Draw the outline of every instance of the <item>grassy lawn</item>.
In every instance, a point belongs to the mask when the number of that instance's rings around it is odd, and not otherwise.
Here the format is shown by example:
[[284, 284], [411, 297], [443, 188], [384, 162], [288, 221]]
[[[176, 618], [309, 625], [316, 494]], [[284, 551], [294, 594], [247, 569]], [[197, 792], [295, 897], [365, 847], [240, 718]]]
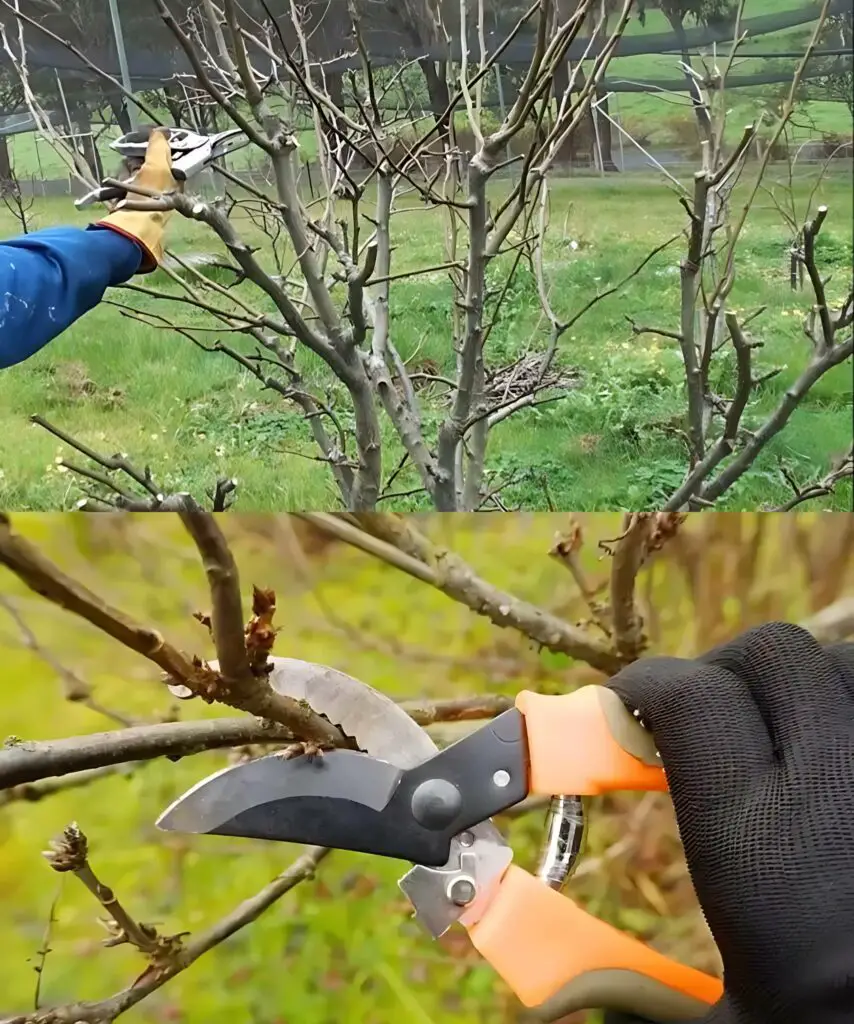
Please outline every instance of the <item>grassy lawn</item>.
[[[69, 452], [27, 418], [35, 412], [105, 454], [123, 451], [139, 464], [150, 464], [162, 487], [205, 492], [218, 474], [237, 476], [241, 510], [334, 506], [336, 499], [324, 466], [304, 457], [315, 453], [305, 421], [225, 356], [203, 352], [179, 334], [142, 325], [105, 302], [29, 362], [0, 374], [0, 507], [36, 509], [68, 507], [80, 496], [80, 481], [57, 467], [56, 458]], [[495, 477], [524, 474], [521, 483], [505, 492], [508, 501], [534, 508], [598, 509], [651, 506], [676, 487], [684, 467], [683, 443], [665, 428], [678, 424], [683, 408], [681, 365], [675, 342], [632, 336], [625, 318], [672, 329], [678, 325], [678, 244], [654, 259], [624, 290], [594, 307], [561, 342], [559, 361], [578, 370], [582, 384], [561, 401], [514, 416], [491, 434], [489, 469]], [[553, 306], [566, 319], [593, 295], [624, 278], [651, 248], [679, 230], [685, 216], [674, 195], [653, 178], [628, 175], [557, 182], [552, 195], [552, 232], [546, 257]], [[800, 323], [810, 297], [788, 289], [787, 235], [767, 196], [761, 196], [744, 236], [733, 309], [769, 308], [751, 327], [765, 345], [757, 355], [759, 372], [778, 365], [783, 371], [758, 389], [748, 427], [775, 406], [808, 358]], [[816, 386], [743, 484], [730, 491], [721, 507], [737, 509], [780, 503], [790, 495], [777, 470], [781, 457], [802, 476], [822, 470], [851, 443], [851, 364], [837, 368]], [[449, 332], [450, 284], [439, 272], [394, 284], [391, 305], [393, 337], [404, 358], [430, 359], [449, 372], [453, 362]], [[852, 197], [848, 178], [843, 173], [822, 183], [815, 201], [829, 204], [832, 213], [820, 239], [825, 268], [834, 272], [829, 295], [838, 301], [851, 274]], [[488, 364], [501, 364], [543, 333], [533, 281], [523, 277], [514, 286], [487, 348]], [[435, 211], [404, 214], [393, 221], [394, 271], [442, 263], [442, 219]], [[202, 326], [203, 316], [190, 307], [157, 301], [117, 288], [109, 299], [160, 312], [176, 325]], [[171, 240], [176, 251], [210, 251], [217, 240], [175, 218]], [[73, 221], [77, 215], [66, 200], [39, 201], [34, 226]], [[847, 509], [852, 491], [846, 485], [819, 505]], [[396, 466], [400, 453], [389, 431], [385, 457], [386, 474]], [[320, 380], [319, 367], [305, 356], [300, 363], [308, 379]], [[734, 370], [728, 356], [719, 366], [722, 392]], [[813, 184], [806, 177], [795, 186], [802, 201]], [[388, 503], [402, 509], [421, 507], [416, 498]], [[162, 273], [149, 281], [168, 290], [175, 288]], [[403, 473], [394, 490], [406, 490], [416, 482]], [[426, 422], [436, 422], [439, 410], [428, 404]], [[12, 234], [12, 221], [6, 216], [0, 229]]]

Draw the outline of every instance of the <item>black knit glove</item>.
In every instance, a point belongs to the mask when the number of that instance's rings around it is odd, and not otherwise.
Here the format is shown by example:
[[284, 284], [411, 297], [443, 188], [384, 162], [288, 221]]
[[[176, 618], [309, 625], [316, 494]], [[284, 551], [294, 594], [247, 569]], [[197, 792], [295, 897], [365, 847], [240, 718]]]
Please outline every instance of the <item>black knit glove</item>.
[[653, 732], [663, 760], [694, 887], [724, 962], [725, 995], [701, 1024], [852, 1024], [854, 1020], [854, 644], [822, 648], [807, 631], [793, 625], [773, 623], [759, 627], [698, 659], [650, 658], [632, 665], [613, 678], [609, 684]]

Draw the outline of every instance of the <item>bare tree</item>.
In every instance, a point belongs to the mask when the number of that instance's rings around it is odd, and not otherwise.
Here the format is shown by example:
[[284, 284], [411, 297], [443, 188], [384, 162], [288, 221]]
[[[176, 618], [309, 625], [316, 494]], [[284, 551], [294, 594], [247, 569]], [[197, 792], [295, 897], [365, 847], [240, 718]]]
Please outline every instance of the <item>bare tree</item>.
[[[803, 370], [776, 407], [754, 430], [744, 426], [757, 388], [780, 370], [773, 368], [757, 374], [753, 356], [764, 345], [754, 326], [765, 308], [758, 309], [742, 320], [726, 304], [738, 277], [739, 242], [770, 163], [773, 151], [791, 119], [802, 75], [824, 26], [829, 4], [825, 3], [807, 48], [797, 68], [781, 112], [767, 140], [760, 139], [758, 123], [746, 126], [738, 144], [729, 151], [723, 142], [727, 122], [726, 78], [738, 51], [738, 34], [727, 58], [701, 74], [686, 64], [685, 71], [693, 77], [698, 99], [694, 106], [705, 113], [698, 120], [702, 138], [702, 169], [695, 173], [692, 191], [675, 182], [688, 217], [686, 252], [680, 264], [681, 298], [680, 322], [677, 329], [641, 325], [629, 318], [634, 334], [653, 333], [678, 342], [684, 363], [687, 412], [682, 429], [690, 465], [684, 481], [663, 506], [668, 509], [699, 508], [712, 506], [747, 472], [766, 446], [784, 427], [805, 395], [826, 372], [852, 358], [854, 343], [854, 291], [850, 290], [837, 310], [830, 307], [815, 244], [829, 211], [822, 205], [802, 226], [803, 247], [793, 257], [803, 264], [816, 300], [803, 326], [810, 351]], [[736, 366], [736, 382], [732, 394], [719, 395], [714, 384], [716, 366], [722, 352], [730, 347]], [[731, 201], [734, 188], [740, 183], [747, 195], [736, 213]], [[754, 146], [760, 151], [757, 168], [750, 169], [746, 159]], [[811, 497], [829, 490], [820, 488], [810, 491]], [[834, 482], [847, 474], [835, 474]]]
[[674, 32], [680, 51], [683, 71], [702, 138], [708, 136], [712, 129], [711, 117], [693, 71], [692, 62], [685, 30], [685, 22], [690, 19], [699, 24], [710, 26], [723, 25], [734, 20], [737, 13], [743, 5], [733, 0], [660, 0], [658, 6], [667, 19]]
[[[530, 353], [517, 375], [487, 363], [486, 344], [521, 260], [534, 263], [546, 224], [547, 176], [562, 140], [578, 127], [628, 17], [630, 0], [606, 34], [604, 13], [597, 21], [599, 48], [582, 89], [576, 90], [575, 75], [549, 132], [519, 162], [523, 171], [509, 194], [495, 209], [488, 196], [488, 184], [503, 164], [506, 147], [536, 109], [548, 107], [554, 69], [585, 22], [596, 0], [586, 0], [562, 20], [553, 21], [551, 0], [539, 0], [517, 26], [539, 15], [537, 48], [523, 86], [499, 130], [483, 134], [477, 86], [499, 55], [483, 53], [462, 62], [452, 108], [465, 110], [477, 146], [459, 180], [458, 157], [434, 126], [411, 145], [399, 145], [396, 119], [383, 109], [354, 4], [350, 8], [356, 49], [363, 57], [361, 74], [355, 77], [357, 113], [340, 111], [324, 87], [322, 69], [313, 64], [296, 11], [290, 24], [300, 43], [293, 53], [275, 21], [262, 29], [241, 20], [235, 4], [204, 4], [213, 51], [194, 20], [180, 22], [163, 1], [156, 6], [192, 66], [197, 83], [269, 159], [275, 195], [243, 185], [244, 197], [208, 203], [191, 196], [150, 197], [139, 204], [171, 205], [186, 217], [208, 224], [224, 243], [237, 281], [247, 281], [275, 312], [259, 313], [252, 296], [206, 281], [200, 273], [185, 266], [186, 276], [170, 272], [185, 292], [181, 301], [204, 310], [229, 333], [229, 340], [207, 343], [189, 330], [182, 334], [234, 361], [305, 414], [322, 460], [328, 464], [346, 508], [373, 509], [385, 489], [380, 408], [385, 414], [421, 487], [437, 510], [478, 509], [488, 498], [484, 474], [488, 433], [515, 412], [567, 392], [555, 360], [558, 341], [568, 327], [549, 312], [553, 328], [545, 351]], [[450, 274], [456, 298], [450, 344], [457, 355], [455, 378], [416, 381], [396, 347], [390, 317], [390, 287], [393, 281], [437, 270]], [[428, 206], [447, 219], [448, 261], [442, 266], [394, 273], [392, 220], [404, 195]], [[300, 189], [298, 144], [286, 112], [297, 102], [308, 103], [317, 130], [324, 198], [308, 206]], [[307, 383], [301, 367], [308, 352], [323, 362], [346, 402], [339, 408]], [[240, 236], [232, 211], [239, 205], [268, 234], [272, 270]], [[425, 428], [419, 385], [444, 390], [445, 413], [432, 437]], [[490, 267], [499, 260], [509, 267], [507, 285], [497, 289], [488, 282]], [[361, 154], [372, 169], [365, 180], [352, 173], [352, 154]], [[153, 296], [158, 290], [136, 283], [129, 288]], [[244, 337], [256, 346], [255, 352], [235, 344]], [[373, 193], [373, 210], [363, 210], [369, 188]], [[548, 289], [541, 269], [540, 283], [544, 298]], [[275, 73], [259, 70], [262, 59]]]
[[[365, 512], [405, 495], [420, 495], [425, 505], [443, 511], [506, 508], [501, 494], [508, 481], [489, 472], [489, 438], [520, 411], [571, 396], [578, 380], [564, 362], [566, 333], [597, 303], [610, 297], [678, 238], [664, 239], [620, 284], [592, 297], [576, 311], [559, 311], [544, 255], [549, 244], [550, 175], [565, 143], [589, 117], [592, 104], [611, 123], [596, 91], [631, 13], [632, 0], [615, 9], [599, 0], [532, 2], [503, 42], [487, 51], [484, 9], [463, 3], [459, 13], [461, 53], [448, 110], [466, 120], [474, 151], [464, 154], [438, 121], [413, 135], [412, 110], [388, 110], [396, 75], [377, 76], [367, 51], [358, 4], [349, 2], [353, 52], [361, 68], [350, 77], [354, 109], [342, 109], [328, 88], [324, 61], [314, 56], [300, 13], [293, 4], [286, 29], [278, 18], [251, 17], [230, 0], [208, 0], [180, 16], [163, 0], [155, 0], [161, 18], [193, 71], [190, 86], [242, 129], [269, 165], [269, 185], [252, 183], [223, 168], [227, 194], [211, 202], [194, 195], [134, 196], [140, 209], [170, 208], [209, 227], [226, 250], [218, 269], [231, 277], [224, 285], [174, 252], [166, 273], [179, 290], [167, 291], [147, 282], [126, 285], [128, 293], [146, 297], [147, 309], [121, 303], [122, 314], [178, 335], [254, 377], [259, 386], [303, 413], [315, 453], [296, 452], [327, 465], [342, 507]], [[703, 165], [689, 190], [670, 176], [688, 216], [681, 272], [681, 313], [679, 329], [631, 324], [636, 334], [651, 331], [678, 344], [685, 364], [687, 466], [685, 480], [665, 504], [668, 509], [708, 506], [722, 498], [787, 422], [798, 403], [824, 372], [852, 356], [852, 299], [830, 311], [814, 246], [802, 257], [816, 297], [814, 322], [806, 327], [814, 351], [797, 383], [759, 430], [748, 432], [742, 424], [756, 387], [774, 370], [754, 371], [755, 341], [725, 305], [737, 278], [740, 239], [776, 144], [791, 117], [796, 90], [828, 13], [825, 4], [783, 110], [746, 187], [747, 157], [760, 138], [759, 125], [751, 126], [735, 148], [725, 145], [725, 81], [740, 42], [736, 10], [736, 40], [723, 65], [684, 69], [694, 84], [703, 142]], [[401, 351], [394, 325], [396, 282], [446, 274], [452, 287], [446, 345], [452, 367], [419, 366]], [[529, 25], [535, 29], [533, 58], [498, 129], [485, 130], [482, 85], [514, 38]], [[492, 355], [489, 339], [521, 274], [534, 281], [541, 314], [539, 327], [520, 356], [508, 365]], [[444, 262], [429, 266], [398, 268], [394, 242], [399, 218], [422, 205], [445, 224]], [[319, 180], [307, 190], [296, 125], [297, 111], [309, 112], [317, 139]], [[739, 381], [731, 395], [716, 394], [715, 381], [730, 349], [735, 356]], [[588, 50], [570, 68], [556, 104], [553, 90], [573, 41], [583, 38]], [[523, 152], [508, 158], [508, 147], [533, 120], [538, 127]], [[736, 215], [729, 198], [740, 180], [750, 199]], [[510, 167], [509, 188], [497, 191], [495, 176]], [[825, 222], [822, 212], [808, 227], [812, 240]], [[442, 24], [439, 9], [430, 8], [436, 33]], [[181, 308], [194, 309], [193, 322], [182, 323]], [[164, 301], [163, 314], [151, 308], [151, 298]], [[18, 53], [16, 67], [25, 70], [25, 54]], [[132, 499], [116, 491], [118, 506]]]
[[[110, 731], [56, 739], [8, 739], [0, 753], [0, 807], [92, 787], [113, 774], [140, 771], [157, 758], [177, 759], [216, 749], [233, 762], [277, 750], [328, 748], [349, 744], [335, 725], [270, 687], [268, 675], [278, 636], [276, 594], [258, 586], [247, 596], [228, 536], [231, 529], [258, 529], [311, 590], [314, 568], [306, 549], [319, 543], [349, 545], [486, 618], [510, 635], [503, 644], [503, 679], [561, 686], [600, 680], [659, 644], [662, 619], [676, 615], [689, 653], [725, 636], [734, 626], [728, 610], [734, 590], [742, 601], [742, 624], [780, 616], [775, 590], [766, 586], [768, 540], [792, 568], [785, 530], [797, 517], [693, 516], [671, 513], [625, 515], [616, 538], [587, 538], [583, 518], [551, 517], [561, 527], [548, 554], [568, 571], [571, 603], [541, 607], [493, 585], [453, 550], [444, 517], [416, 521], [393, 515], [229, 517], [222, 527], [210, 514], [185, 508], [178, 514], [210, 587], [210, 612], [194, 613], [218, 660], [182, 650], [153, 624], [138, 620], [103, 597], [104, 579], [89, 568], [71, 574], [15, 529], [10, 517], [0, 514], [0, 565], [35, 597], [26, 599], [0, 575], [0, 610], [27, 649], [52, 667], [67, 698], [110, 720]], [[3, 1024], [107, 1024], [155, 993], [203, 955], [249, 925], [297, 884], [311, 879], [328, 851], [310, 848], [278, 876], [223, 917], [197, 932], [163, 933], [147, 922], [133, 895], [114, 891], [99, 867], [99, 850], [88, 846], [85, 831], [86, 801], [80, 796], [81, 825], [70, 824], [45, 855], [52, 870], [73, 875], [91, 892], [109, 927], [105, 946], [129, 945], [138, 952], [142, 969], [121, 991], [88, 1001], [45, 1006], [36, 990], [35, 1009], [12, 1013]], [[120, 708], [106, 707], [81, 674], [48, 646], [29, 620], [40, 604], [46, 601], [100, 631], [105, 647], [147, 660], [162, 683], [162, 715], [141, 722]], [[815, 615], [807, 624], [822, 641], [842, 639], [854, 632], [854, 610], [843, 592], [854, 549], [850, 518], [827, 516], [821, 530], [799, 525], [793, 547]], [[107, 517], [83, 520], [141, 566], [159, 587], [157, 546], [137, 532], [171, 525], [168, 517]], [[489, 718], [511, 706], [511, 698], [498, 694], [474, 694], [430, 701], [415, 699], [402, 705], [424, 727]], [[329, 631], [346, 631], [356, 647], [381, 646], [398, 658], [415, 657], [442, 665], [442, 652], [408, 651], [369, 629], [348, 627], [337, 610], [324, 608]], [[686, 618], [684, 603], [661, 601], [653, 577], [664, 560], [684, 576], [694, 611]], [[569, 656], [573, 668], [550, 675], [536, 652], [544, 649]], [[192, 717], [193, 700], [235, 708], [237, 717]], [[639, 838], [629, 835], [603, 856], [630, 858]], [[495, 678], [502, 678], [495, 654], [486, 651]], [[597, 551], [603, 560], [592, 573], [590, 553]], [[543, 805], [528, 800], [513, 816]], [[691, 620], [696, 629], [693, 641], [685, 630]], [[252, 612], [244, 621], [244, 597]]]
[[[19, 111], [23, 104], [23, 90], [19, 79], [12, 69], [3, 67], [0, 71], [0, 115], [4, 116]], [[13, 170], [9, 150], [7, 134], [0, 134], [0, 185], [4, 184], [13, 178]]]
[[818, 80], [818, 94], [833, 101], [845, 103], [852, 117], [854, 116], [854, 12], [850, 10], [829, 17], [820, 41], [823, 47], [838, 50], [835, 55], [821, 58], [822, 75]]

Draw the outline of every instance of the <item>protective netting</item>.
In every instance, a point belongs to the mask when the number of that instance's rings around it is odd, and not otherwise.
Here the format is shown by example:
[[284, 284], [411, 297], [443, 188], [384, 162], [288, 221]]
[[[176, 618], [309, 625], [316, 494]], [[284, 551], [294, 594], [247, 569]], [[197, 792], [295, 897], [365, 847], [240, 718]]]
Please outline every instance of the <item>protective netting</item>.
[[[24, 33], [30, 69], [44, 68], [93, 76], [86, 59], [118, 79], [120, 71], [106, 0], [89, 0], [95, 9], [103, 7], [102, 15], [89, 24], [91, 31], [80, 33], [80, 26], [69, 22], [64, 31], [62, 17], [44, 17], [44, 3], [21, 2], [21, 9], [76, 46], [80, 55], [28, 25]], [[118, 5], [124, 31], [129, 71], [135, 89], [155, 88], [177, 74], [192, 75], [192, 68], [176, 40], [152, 5], [122, 0]], [[431, 42], [427, 30], [415, 34], [398, 13], [398, 4], [365, 1], [362, 32], [371, 61], [378, 66], [420, 59], [460, 59], [459, 33], [449, 26], [450, 44]], [[323, 63], [327, 74], [359, 67], [345, 0], [326, 0], [303, 5], [310, 55]], [[812, 4], [796, 9], [744, 19], [739, 30], [752, 38], [815, 22], [820, 12], [820, 5]], [[630, 34], [620, 40], [614, 56], [672, 53], [681, 45], [674, 32]], [[684, 29], [684, 45], [690, 50], [732, 40], [732, 24], [720, 24]], [[503, 52], [501, 62], [506, 68], [529, 66], [535, 40], [529, 31], [520, 33]], [[675, 76], [665, 81], [607, 80], [604, 84], [609, 91], [629, 92], [683, 89], [688, 87]], [[791, 72], [763, 69], [753, 74], [732, 76], [727, 83], [732, 87], [767, 84], [791, 78]], [[266, 6], [276, 18], [288, 46], [298, 43], [289, 28], [289, 17], [280, 3], [256, 0], [254, 14], [263, 20]], [[511, 25], [493, 25], [486, 34], [486, 51], [493, 52], [509, 33]], [[18, 30], [8, 9], [0, 16], [14, 50]], [[569, 49], [569, 60], [579, 58], [588, 49], [589, 38], [578, 38]], [[833, 16], [850, 10], [850, 0], [833, 0], [829, 11]], [[257, 48], [254, 57], [262, 68], [270, 63]], [[173, 4], [179, 17], [187, 12], [187, 4]], [[0, 49], [0, 68], [10, 57]], [[822, 72], [807, 70], [805, 77]]]

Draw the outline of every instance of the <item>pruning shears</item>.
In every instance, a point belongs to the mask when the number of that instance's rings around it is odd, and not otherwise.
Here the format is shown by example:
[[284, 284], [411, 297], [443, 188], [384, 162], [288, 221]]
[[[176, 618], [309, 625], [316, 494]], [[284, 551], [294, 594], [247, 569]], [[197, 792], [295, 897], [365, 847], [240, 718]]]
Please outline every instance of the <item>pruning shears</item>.
[[[177, 181], [186, 181], [213, 162], [248, 144], [248, 139], [238, 127], [211, 135], [200, 134], [181, 128], [169, 128], [169, 139], [172, 158], [172, 173]], [[134, 170], [138, 170], [145, 158], [150, 132], [150, 127], [125, 134], [111, 143], [110, 148], [119, 153]], [[115, 186], [101, 185], [75, 201], [75, 207], [81, 208], [100, 202], [126, 199], [127, 190]]]
[[[427, 732], [388, 697], [338, 670], [291, 659], [272, 658], [269, 682], [276, 692], [306, 703], [352, 738], [358, 750], [336, 749], [320, 755], [310, 752], [286, 759], [279, 752], [224, 769], [196, 784], [163, 813], [156, 823], [160, 829], [313, 844], [406, 860], [414, 865], [398, 882], [425, 929], [436, 938], [457, 922], [466, 928], [474, 946], [540, 1021], [556, 1021], [572, 1011], [595, 1008], [619, 1010], [666, 1022], [702, 1017], [723, 994], [722, 981], [663, 956], [587, 912], [561, 892], [580, 854], [584, 829], [583, 797], [619, 790], [667, 791], [664, 771], [652, 736], [612, 690], [588, 685], [568, 695], [548, 696], [522, 690], [512, 708], [440, 752]], [[490, 818], [531, 794], [552, 796], [541, 863], [536, 876], [513, 864], [512, 850]]]

